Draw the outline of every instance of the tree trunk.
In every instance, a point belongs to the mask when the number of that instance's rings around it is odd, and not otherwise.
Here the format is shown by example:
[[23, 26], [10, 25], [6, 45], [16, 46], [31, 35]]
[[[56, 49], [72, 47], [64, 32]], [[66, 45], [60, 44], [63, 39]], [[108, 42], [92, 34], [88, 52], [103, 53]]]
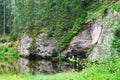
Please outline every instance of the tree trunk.
[[5, 16], [6, 18], [5, 12], [6, 14], [5, 5], [5, 0], [3, 0], [3, 10], [4, 8], [3, 13], [3, 18], [4, 16], [3, 23], [3, 33], [5, 36], [6, 33], [6, 29], [5, 31], [6, 27], [6, 24], [5, 20], [6, 22]]

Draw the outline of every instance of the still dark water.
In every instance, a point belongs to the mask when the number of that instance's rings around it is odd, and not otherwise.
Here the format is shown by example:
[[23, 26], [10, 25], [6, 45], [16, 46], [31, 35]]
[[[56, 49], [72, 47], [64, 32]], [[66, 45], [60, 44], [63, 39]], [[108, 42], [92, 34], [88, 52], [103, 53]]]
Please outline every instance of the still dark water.
[[23, 58], [19, 58], [18, 61], [18, 67], [19, 71], [18, 69], [19, 73], [21, 73], [28, 72], [32, 74], [44, 73], [45, 74], [51, 74], [61, 72], [66, 72], [71, 70], [76, 69], [76, 63], [72, 63], [68, 61], [58, 61], [44, 60], [38, 60], [30, 61], [29, 59]]
[[73, 70], [75, 70], [80, 71], [81, 69], [81, 65], [76, 62], [72, 62], [68, 60], [62, 60], [54, 61], [49, 59], [43, 60], [30, 60], [26, 58], [19, 57], [18, 59], [14, 59], [14, 57], [12, 58], [6, 58], [4, 62], [0, 61], [0, 73], [10, 73], [8, 72], [12, 71], [12, 73], [27, 73], [25, 72], [32, 74], [51, 74], [63, 72], [67, 72]]

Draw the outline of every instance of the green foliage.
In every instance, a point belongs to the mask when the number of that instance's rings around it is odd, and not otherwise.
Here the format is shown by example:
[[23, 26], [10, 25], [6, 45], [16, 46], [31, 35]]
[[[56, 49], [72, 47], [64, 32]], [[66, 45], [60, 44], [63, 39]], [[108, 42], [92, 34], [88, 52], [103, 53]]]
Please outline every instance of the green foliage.
[[114, 34], [115, 38], [120, 39], [120, 27], [116, 28], [116, 29]]
[[10, 40], [12, 41], [16, 41], [18, 37], [18, 34], [20, 33], [14, 33], [16, 32], [12, 31], [9, 36], [10, 36]]
[[[40, 29], [43, 29], [46, 34], [47, 32], [48, 36], [50, 36], [54, 37], [57, 40], [59, 40], [59, 43], [56, 44], [56, 50], [59, 52], [63, 50], [64, 48], [68, 46], [69, 42], [72, 38], [78, 31], [79, 30], [81, 25], [85, 22], [86, 16], [87, 7], [93, 3], [95, 2], [90, 0], [85, 1], [81, 1], [75, 0], [70, 1], [62, 0], [64, 1], [58, 0], [57, 1], [53, 0], [54, 1], [49, 0], [41, 1], [43, 0], [37, 1], [39, 0], [32, 1], [34, 0], [29, 0], [25, 2], [21, 0], [21, 1], [16, 0], [18, 1], [13, 0], [12, 2], [11, 0], [11, 16], [13, 16], [14, 17], [12, 21], [12, 25], [10, 25], [14, 28], [10, 30], [14, 32], [11, 33], [11, 40], [15, 40], [17, 36], [16, 36], [15, 32], [21, 32], [23, 28], [24, 29], [27, 29], [26, 32], [31, 35], [29, 36], [35, 37], [40, 31]], [[20, 25], [19, 26], [19, 27], [16, 26]], [[19, 33], [16, 34], [19, 35]], [[62, 40], [61, 38], [62, 36]], [[78, 22], [75, 22], [76, 21]]]
[[26, 32], [30, 37], [34, 37], [33, 38], [37, 36], [38, 34], [43, 32], [41, 28], [40, 27], [36, 27], [36, 25], [30, 25], [29, 27], [25, 27], [27, 28], [23, 31]]
[[118, 55], [120, 51], [120, 19], [117, 19], [118, 23], [114, 26], [117, 26], [114, 31], [114, 38], [112, 42], [112, 48], [118, 51]]
[[17, 60], [19, 56], [17, 48], [13, 42], [7, 42], [5, 43], [0, 45], [0, 74], [4, 74], [12, 72], [12, 73], [16, 73], [17, 72], [16, 67], [15, 65], [14, 67], [15, 63], [13, 63], [17, 61], [15, 60]]
[[120, 72], [120, 61], [119, 63], [120, 58], [117, 56], [114, 56], [110, 57], [104, 60], [99, 62], [98, 64], [94, 64], [92, 65], [87, 69], [83, 71], [82, 72], [81, 74], [80, 72], [80, 76], [76, 79], [79, 80], [90, 80], [88, 79], [95, 80], [99, 79], [102, 80], [119, 80], [120, 78], [119, 76]]
[[11, 43], [7, 46], [11, 48], [14, 46], [13, 42], [9, 42]]
[[118, 2], [114, 4], [111, 6], [111, 10], [114, 14], [115, 10], [116, 12], [120, 12], [120, 2]]
[[116, 28], [114, 35], [114, 39], [112, 44], [112, 48], [115, 48], [119, 53], [120, 51], [120, 27]]
[[[30, 45], [29, 51], [30, 55], [36, 55], [37, 51], [36, 49], [37, 47], [35, 37], [42, 30], [39, 30], [43, 28], [45, 33], [47, 33], [49, 37], [50, 36], [54, 37], [58, 42], [56, 45], [56, 49], [59, 53], [60, 52], [67, 47], [69, 43], [73, 36], [77, 34], [77, 32], [81, 29], [81, 25], [85, 23], [87, 19], [95, 18], [99, 16], [104, 14], [104, 11], [108, 8], [108, 4], [103, 4], [104, 0], [95, 0], [99, 2], [94, 4], [94, 0], [80, 0], [82, 1], [76, 0], [27, 0], [6, 0], [6, 1], [11, 1], [10, 5], [12, 6], [10, 8], [6, 7], [10, 13], [8, 17], [11, 17], [11, 25], [9, 23], [9, 26], [11, 26], [10, 30], [10, 40], [15, 41], [19, 35], [20, 32], [24, 29], [25, 29], [27, 33], [31, 35], [33, 38]], [[119, 74], [120, 76], [120, 58], [117, 56], [113, 56], [101, 61], [99, 61], [96, 63], [93, 62], [92, 64], [88, 62], [88, 63], [81, 65], [88, 65], [86, 69], [80, 72], [75, 72], [61, 73], [49, 75], [44, 75], [40, 74], [34, 75], [27, 74], [9, 75], [5, 74], [5, 77], [0, 75], [0, 79], [11, 80], [40, 80], [38, 79], [45, 80], [99, 80], [118, 80], [120, 79]], [[0, 46], [0, 61], [4, 61], [4, 62], [12, 60], [18, 57], [18, 53], [17, 48], [13, 46], [15, 45], [12, 43], [7, 46]], [[112, 47], [116, 49], [119, 53], [120, 51], [120, 28], [118, 27], [115, 31], [115, 40], [114, 38]], [[119, 12], [120, 10], [120, 6], [119, 2], [111, 6], [112, 11], [116, 11]], [[2, 68], [0, 63], [0, 72], [5, 71], [5, 73], [8, 68]], [[78, 62], [78, 59], [75, 60], [74, 57], [68, 59], [72, 62]], [[1, 22], [2, 16], [0, 16], [0, 33], [2, 30], [2, 25], [1, 27], [2, 22], [2, 20]], [[4, 42], [8, 41], [4, 38], [0, 38], [0, 42]], [[0, 4], [0, 15], [4, 15], [1, 13], [2, 11], [1, 6]], [[47, 43], [43, 43], [44, 46], [47, 46]], [[105, 0], [106, 3], [109, 0]], [[7, 6], [9, 5], [8, 2], [7, 2]], [[12, 59], [10, 58], [12, 55]], [[95, 14], [92, 13], [95, 12]]]
[[8, 50], [8, 47], [4, 46], [1, 46], [0, 49], [0, 55], [3, 56], [4, 56], [5, 53], [8, 52], [9, 48]]
[[7, 39], [5, 37], [1, 37], [0, 40], [1, 43], [3, 43], [7, 42]]
[[60, 39], [58, 43], [57, 44], [56, 50], [59, 52], [60, 52], [68, 46], [70, 41], [71, 41], [72, 37], [76, 34], [80, 27], [78, 26], [75, 27], [77, 28], [74, 27], [63, 35]]
[[[70, 17], [70, 19], [69, 19], [70, 21], [69, 22], [71, 23], [68, 23], [70, 25], [70, 28], [67, 28], [67, 31], [64, 32], [64, 31], [60, 31], [60, 32], [63, 32], [61, 33], [62, 35], [61, 36], [58, 36], [60, 38], [57, 44], [56, 44], [56, 49], [58, 52], [60, 52], [64, 49], [69, 45], [69, 43], [71, 41], [72, 37], [76, 34], [77, 34], [77, 32], [81, 29], [81, 25], [86, 21], [86, 15], [87, 15], [86, 10], [88, 6], [85, 6], [85, 3], [89, 5], [90, 3], [88, 4], [89, 1], [87, 2], [87, 1], [80, 2], [81, 5], [80, 5], [79, 4], [77, 5], [77, 1], [72, 1], [69, 5], [71, 5], [71, 7], [70, 7], [72, 10], [71, 10], [70, 16], [72, 15], [72, 17]], [[57, 29], [58, 32], [61, 28]], [[59, 32], [54, 34], [58, 34]], [[76, 7], [73, 6], [77, 5]], [[78, 11], [80, 9], [80, 11]], [[72, 22], [70, 22], [72, 20]], [[83, 9], [85, 9], [83, 10]], [[79, 8], [79, 9], [78, 8]], [[81, 12], [80, 12], [81, 11]], [[68, 15], [68, 14], [67, 14]], [[65, 22], [66, 23], [66, 22]]]
[[30, 55], [32, 55], [36, 56], [37, 52], [36, 48], [37, 49], [36, 41], [35, 38], [33, 38], [30, 44], [30, 46], [28, 50], [29, 50]]
[[[90, 19], [94, 17], [90, 17], [92, 12], [98, 10], [98, 13], [93, 15], [94, 16], [96, 16], [103, 13], [106, 8], [108, 4], [104, 4], [105, 5], [98, 9], [99, 6], [104, 5], [102, 4], [109, 2], [106, 0], [105, 1], [101, 0], [93, 1], [95, 0], [80, 0], [82, 1], [76, 0], [54, 0], [25, 0], [27, 1], [21, 0], [6, 0], [6, 17], [8, 25], [5, 26], [7, 27], [6, 29], [10, 36], [10, 40], [14, 41], [18, 39], [18, 38], [22, 32], [23, 31], [28, 33], [31, 37], [35, 37], [37, 35], [43, 30], [42, 32], [44, 32], [48, 34], [48, 35], [56, 39], [54, 40], [58, 40], [58, 42], [56, 45], [56, 49], [59, 53], [60, 52], [67, 47], [70, 41], [75, 34], [80, 30], [83, 23], [85, 23], [88, 18]], [[2, 13], [1, 14], [2, 16]], [[2, 20], [2, 17], [1, 18]]]
[[17, 58], [18, 57], [18, 53], [17, 48], [13, 47], [4, 46], [0, 46], [0, 61], [6, 61], [6, 59], [9, 59], [7, 58], [12, 57]]

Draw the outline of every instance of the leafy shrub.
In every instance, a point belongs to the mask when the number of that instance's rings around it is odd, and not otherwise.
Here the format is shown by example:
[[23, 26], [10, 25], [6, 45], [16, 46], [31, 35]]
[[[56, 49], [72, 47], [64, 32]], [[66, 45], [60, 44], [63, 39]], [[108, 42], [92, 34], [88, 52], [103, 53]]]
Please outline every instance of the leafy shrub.
[[6, 46], [0, 46], [0, 51], [4, 51], [5, 52], [9, 51], [9, 48]]
[[18, 56], [18, 51], [16, 47], [12, 47], [4, 46], [0, 46], [0, 60], [4, 60], [3, 61], [5, 60], [5, 62], [7, 58], [8, 59], [10, 57], [17, 58]]
[[34, 55], [35, 56], [37, 52], [36, 48], [37, 49], [36, 41], [35, 38], [33, 38], [30, 44], [29, 51], [30, 55]]
[[9, 50], [9, 48], [5, 46], [4, 48], [3, 46], [3, 51], [6, 52], [10, 51]]
[[120, 51], [120, 27], [119, 27], [115, 29], [114, 38], [113, 42], [112, 43], [112, 48], [116, 49], [119, 53]]
[[18, 34], [16, 32], [15, 34], [13, 30], [10, 34], [10, 40], [12, 41], [16, 41], [18, 37]]
[[5, 37], [1, 37], [0, 40], [0, 42], [4, 43], [8, 41], [7, 40]]
[[[97, 79], [102, 80], [119, 80], [120, 78], [119, 73], [120, 75], [120, 58], [119, 57], [114, 55], [115, 56], [111, 55], [113, 56], [109, 57], [108, 58], [101, 61], [97, 64], [93, 64], [90, 66], [88, 66], [90, 67], [80, 73], [77, 79], [77, 80], [99, 80]], [[76, 80], [76, 79], [72, 79], [75, 80]]]
[[13, 42], [10, 42], [8, 45], [8, 47], [13, 47], [14, 43], [13, 45]]
[[120, 2], [118, 2], [116, 3], [111, 6], [111, 10], [112, 12], [117, 11], [115, 12], [120, 12]]
[[19, 52], [18, 51], [16, 47], [11, 47], [8, 52], [8, 55], [12, 56], [17, 57]]
[[59, 53], [60, 52], [64, 49], [69, 45], [69, 43], [74, 35], [77, 34], [78, 30], [79, 31], [81, 27], [80, 27], [83, 22], [84, 24], [85, 18], [82, 17], [85, 17], [86, 14], [85, 14], [83, 15], [79, 18], [75, 18], [77, 19], [75, 20], [73, 26], [68, 32], [64, 33], [64, 35], [60, 38], [58, 43], [57, 44], [56, 49]]

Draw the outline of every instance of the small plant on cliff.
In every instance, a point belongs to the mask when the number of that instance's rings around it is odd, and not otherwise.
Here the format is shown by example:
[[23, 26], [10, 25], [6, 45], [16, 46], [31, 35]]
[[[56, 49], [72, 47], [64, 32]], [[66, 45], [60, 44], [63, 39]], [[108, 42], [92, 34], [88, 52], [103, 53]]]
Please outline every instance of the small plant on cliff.
[[35, 38], [33, 38], [30, 44], [29, 51], [31, 57], [33, 55], [34, 57], [37, 53], [37, 48], [36, 50], [37, 47]]

